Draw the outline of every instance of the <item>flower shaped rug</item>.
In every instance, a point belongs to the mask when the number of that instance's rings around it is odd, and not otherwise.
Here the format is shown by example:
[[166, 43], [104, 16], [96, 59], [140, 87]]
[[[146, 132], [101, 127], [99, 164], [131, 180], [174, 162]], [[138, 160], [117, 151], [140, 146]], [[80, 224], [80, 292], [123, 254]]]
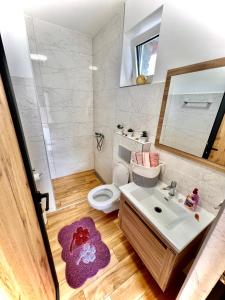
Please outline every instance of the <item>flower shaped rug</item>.
[[92, 218], [86, 217], [67, 226], [63, 227], [60, 231], [58, 235], [58, 240], [62, 247], [62, 258], [66, 264], [66, 279], [70, 287], [77, 288], [81, 286], [87, 279], [95, 275], [98, 271], [98, 270], [107, 266], [110, 260], [110, 252], [107, 246], [102, 242], [100, 233], [96, 230], [94, 220], [93, 222]]

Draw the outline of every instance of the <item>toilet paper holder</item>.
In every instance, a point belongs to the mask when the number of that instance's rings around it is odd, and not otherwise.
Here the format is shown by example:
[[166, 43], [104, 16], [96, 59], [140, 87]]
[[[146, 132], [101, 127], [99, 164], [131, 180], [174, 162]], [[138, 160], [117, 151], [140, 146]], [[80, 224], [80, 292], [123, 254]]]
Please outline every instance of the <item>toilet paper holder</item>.
[[39, 172], [35, 169], [31, 170], [33, 171], [34, 180], [37, 181], [39, 181], [41, 178], [43, 174], [42, 172]]

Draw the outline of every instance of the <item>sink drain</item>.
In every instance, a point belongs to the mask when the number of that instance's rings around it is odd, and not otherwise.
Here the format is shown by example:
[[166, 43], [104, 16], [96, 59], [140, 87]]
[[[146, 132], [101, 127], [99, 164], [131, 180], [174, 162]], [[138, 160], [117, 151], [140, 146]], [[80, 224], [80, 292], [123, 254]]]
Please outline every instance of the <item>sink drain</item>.
[[162, 211], [163, 210], [159, 207], [154, 207], [154, 209], [157, 213], [161, 213]]

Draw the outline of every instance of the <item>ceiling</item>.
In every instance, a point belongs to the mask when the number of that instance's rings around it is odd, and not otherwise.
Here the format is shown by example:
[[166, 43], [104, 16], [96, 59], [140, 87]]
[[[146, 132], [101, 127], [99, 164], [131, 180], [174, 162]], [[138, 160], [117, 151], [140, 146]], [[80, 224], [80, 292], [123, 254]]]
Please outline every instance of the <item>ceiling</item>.
[[100, 29], [113, 15], [124, 0], [23, 0], [23, 7], [25, 14], [27, 14], [41, 19], [50, 22], [75, 30], [85, 33], [91, 36], [95, 36]]

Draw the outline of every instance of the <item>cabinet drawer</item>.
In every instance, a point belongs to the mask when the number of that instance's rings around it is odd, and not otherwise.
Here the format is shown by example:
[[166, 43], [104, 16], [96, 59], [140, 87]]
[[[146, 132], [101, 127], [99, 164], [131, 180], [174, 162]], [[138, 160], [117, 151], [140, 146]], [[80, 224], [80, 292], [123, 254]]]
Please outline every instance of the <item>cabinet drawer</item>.
[[122, 206], [121, 217], [121, 225], [122, 229], [127, 237], [129, 241], [136, 251], [148, 269], [157, 281], [160, 277], [162, 271], [167, 250], [167, 246], [163, 244], [147, 226], [142, 221], [136, 214], [129, 205], [128, 206], [125, 201]]

